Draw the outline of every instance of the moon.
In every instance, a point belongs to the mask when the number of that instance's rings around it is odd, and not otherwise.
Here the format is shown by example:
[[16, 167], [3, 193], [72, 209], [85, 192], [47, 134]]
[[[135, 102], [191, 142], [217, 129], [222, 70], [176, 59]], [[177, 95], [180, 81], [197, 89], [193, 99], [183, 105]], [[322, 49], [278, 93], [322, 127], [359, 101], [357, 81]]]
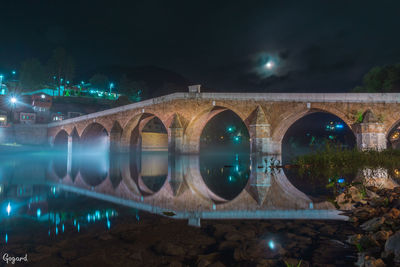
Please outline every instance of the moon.
[[273, 61], [268, 61], [265, 65], [266, 68], [270, 70], [274, 68], [275, 64]]

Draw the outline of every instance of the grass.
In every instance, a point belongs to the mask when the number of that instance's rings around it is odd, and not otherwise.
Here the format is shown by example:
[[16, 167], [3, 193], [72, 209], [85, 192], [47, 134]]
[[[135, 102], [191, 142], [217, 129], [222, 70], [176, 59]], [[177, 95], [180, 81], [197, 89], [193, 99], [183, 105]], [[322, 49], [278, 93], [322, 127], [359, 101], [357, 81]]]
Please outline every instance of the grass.
[[335, 174], [335, 170], [339, 170], [342, 173], [354, 173], [361, 168], [380, 168], [378, 167], [392, 169], [400, 167], [400, 150], [395, 150], [391, 149], [380, 151], [360, 151], [356, 149], [351, 150], [342, 148], [336, 145], [328, 143], [323, 150], [320, 150], [313, 153], [297, 157], [294, 163], [300, 167], [300, 171], [303, 172], [309, 170], [315, 173], [322, 172], [325, 174], [330, 172], [331, 176]]
[[300, 260], [297, 265], [294, 265], [289, 263], [285, 261], [286, 267], [295, 267], [293, 266], [300, 267], [301, 266], [302, 260]]
[[355, 244], [358, 252], [363, 252], [363, 249], [360, 243], [357, 243]]

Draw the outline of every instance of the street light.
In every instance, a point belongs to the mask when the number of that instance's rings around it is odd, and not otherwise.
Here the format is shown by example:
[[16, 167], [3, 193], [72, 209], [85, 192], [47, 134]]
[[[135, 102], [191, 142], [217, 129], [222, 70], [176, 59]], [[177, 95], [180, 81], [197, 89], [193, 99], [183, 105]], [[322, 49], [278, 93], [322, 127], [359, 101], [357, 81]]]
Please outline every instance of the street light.
[[114, 86], [113, 82], [112, 84], [111, 82], [109, 86], [110, 91], [110, 95], [112, 90], [112, 89]]
[[15, 96], [14, 96], [9, 99], [9, 100], [11, 104], [11, 120], [9, 121], [14, 122], [14, 109], [18, 100]]

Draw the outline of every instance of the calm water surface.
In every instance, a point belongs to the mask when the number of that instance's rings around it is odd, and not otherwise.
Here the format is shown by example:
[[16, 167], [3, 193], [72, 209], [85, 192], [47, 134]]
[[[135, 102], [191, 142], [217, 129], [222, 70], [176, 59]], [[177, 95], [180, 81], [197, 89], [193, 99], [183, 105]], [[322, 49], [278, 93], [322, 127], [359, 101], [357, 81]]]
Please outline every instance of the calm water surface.
[[[269, 157], [252, 157], [247, 153], [211, 153], [194, 156], [172, 156], [167, 153], [151, 152], [127, 155], [89, 154], [69, 155], [65, 153], [43, 152], [1, 155], [0, 176], [0, 227], [0, 242], [5, 243], [10, 242], [17, 233], [34, 229], [38, 233], [49, 236], [59, 235], [68, 229], [78, 232], [93, 225], [109, 228], [113, 227], [113, 218], [133, 214], [139, 220], [142, 211], [178, 219], [184, 219], [194, 225], [199, 225], [202, 219], [330, 219], [346, 220], [329, 200], [333, 197], [334, 190], [340, 190], [340, 184], [351, 181], [356, 174], [332, 179], [328, 177], [312, 177], [311, 173], [300, 176], [295, 169], [284, 170], [273, 166], [277, 159]], [[326, 185], [335, 182], [334, 189]]]

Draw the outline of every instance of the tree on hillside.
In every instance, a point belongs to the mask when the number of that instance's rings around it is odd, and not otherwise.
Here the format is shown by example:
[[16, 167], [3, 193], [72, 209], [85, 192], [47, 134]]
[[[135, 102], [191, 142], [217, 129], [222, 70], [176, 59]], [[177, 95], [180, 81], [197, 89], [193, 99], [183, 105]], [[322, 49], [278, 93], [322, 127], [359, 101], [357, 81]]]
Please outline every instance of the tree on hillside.
[[75, 74], [75, 65], [74, 61], [72, 57], [68, 55], [65, 49], [60, 47], [53, 50], [52, 56], [48, 62], [47, 67], [48, 77], [55, 77], [56, 85], [58, 86], [68, 81], [72, 82]]
[[36, 58], [32, 58], [27, 60], [26, 60], [22, 63], [20, 73], [20, 87], [21, 87], [23, 91], [33, 91], [39, 89], [46, 82], [47, 78], [45, 68], [41, 62], [37, 59]]
[[109, 88], [109, 79], [106, 75], [100, 74], [94, 74], [89, 80], [90, 84], [95, 88], [103, 90], [108, 90]]
[[147, 86], [145, 82], [141, 81], [135, 81], [131, 80], [125, 75], [123, 75], [119, 83], [118, 88], [119, 93], [126, 95], [129, 99], [130, 101], [137, 102], [143, 99], [143, 93], [147, 91]]
[[368, 92], [372, 93], [377, 92], [400, 92], [400, 63], [397, 64], [384, 66], [385, 67], [375, 67], [370, 70], [363, 78], [363, 86], [358, 86], [353, 89], [353, 92]]

